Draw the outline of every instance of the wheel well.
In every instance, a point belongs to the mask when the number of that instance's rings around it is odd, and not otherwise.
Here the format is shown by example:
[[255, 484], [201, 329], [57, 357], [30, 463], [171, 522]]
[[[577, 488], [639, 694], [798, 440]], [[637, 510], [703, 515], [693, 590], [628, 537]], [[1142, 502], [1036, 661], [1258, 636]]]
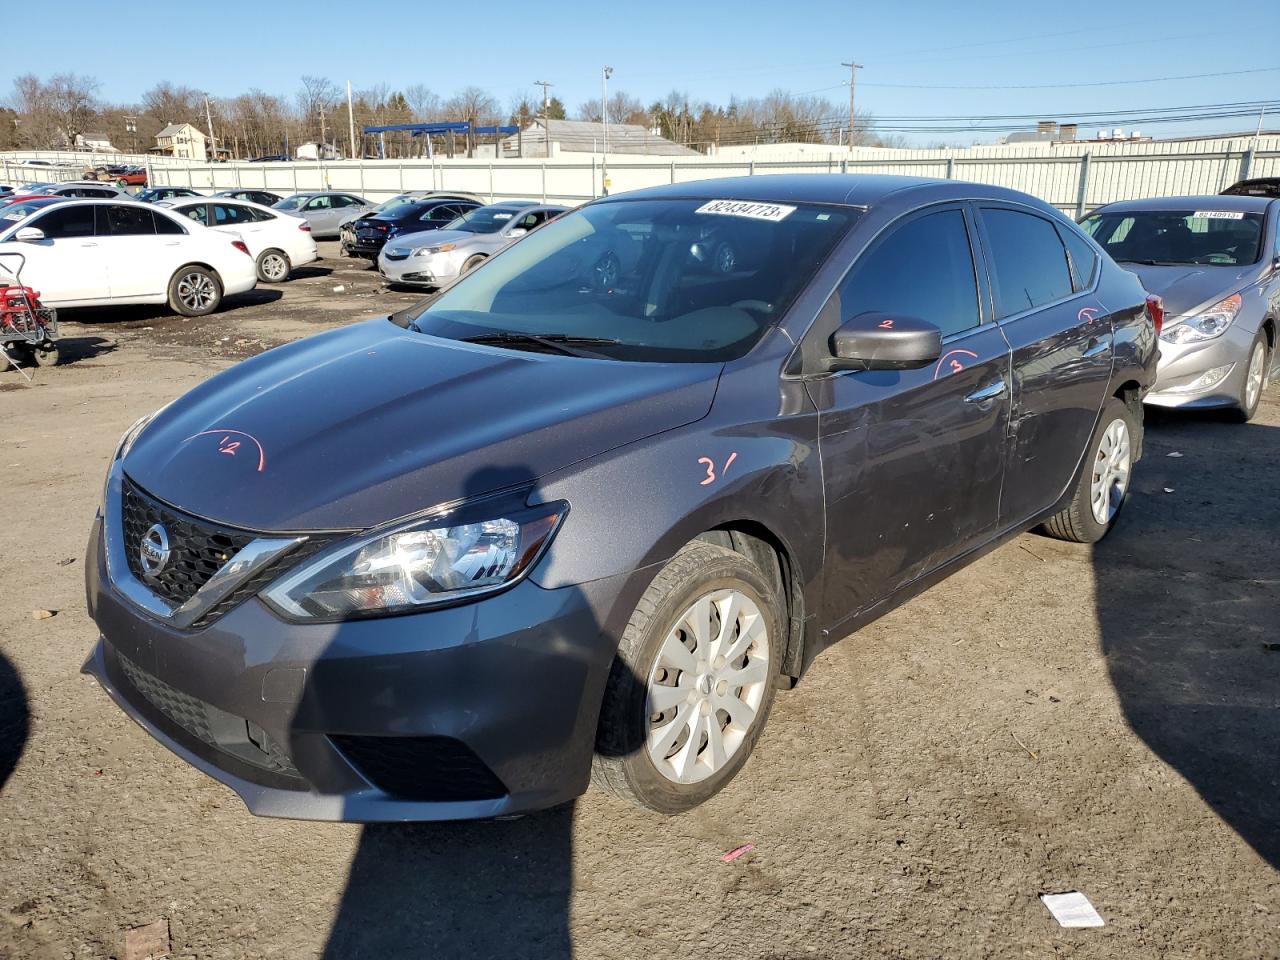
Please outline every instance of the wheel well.
[[725, 524], [703, 533], [696, 538], [733, 550], [750, 559], [772, 583], [783, 604], [783, 615], [785, 622], [785, 644], [779, 674], [790, 682], [786, 685], [793, 686], [802, 671], [804, 636], [804, 600], [802, 588], [795, 571], [795, 564], [782, 542], [764, 525], [753, 521], [743, 520]]
[[[1127, 406], [1139, 428], [1143, 424], [1143, 411], [1141, 386], [1136, 380], [1125, 381], [1112, 395]], [[1142, 457], [1143, 437], [1143, 431], [1139, 429], [1134, 458], [1135, 462]]]
[[208, 270], [221, 283], [220, 273], [211, 265], [207, 263], [199, 261], [191, 261], [180, 266], [171, 277], [171, 283], [173, 278], [177, 276], [180, 272], [188, 267], [195, 266]]
[[1262, 322], [1262, 329], [1267, 333], [1268, 349], [1272, 351], [1276, 348], [1276, 327], [1274, 318], [1268, 317]]

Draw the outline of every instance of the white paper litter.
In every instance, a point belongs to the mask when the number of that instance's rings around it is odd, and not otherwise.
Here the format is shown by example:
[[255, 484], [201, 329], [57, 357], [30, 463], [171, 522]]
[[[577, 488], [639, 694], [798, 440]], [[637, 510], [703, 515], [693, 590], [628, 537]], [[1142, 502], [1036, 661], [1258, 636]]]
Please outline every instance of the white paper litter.
[[345, 291], [345, 285], [338, 285], [333, 287], [333, 292], [338, 293]]
[[1175, 492], [1175, 488], [1164, 487], [1163, 490], [1165, 494], [1171, 494]]
[[1105, 923], [1086, 896], [1079, 892], [1073, 891], [1059, 894], [1043, 894], [1039, 897], [1059, 924], [1065, 928], [1101, 927]]
[[1167, 454], [1166, 456], [1169, 458], [1183, 458], [1183, 453], [1176, 451]]

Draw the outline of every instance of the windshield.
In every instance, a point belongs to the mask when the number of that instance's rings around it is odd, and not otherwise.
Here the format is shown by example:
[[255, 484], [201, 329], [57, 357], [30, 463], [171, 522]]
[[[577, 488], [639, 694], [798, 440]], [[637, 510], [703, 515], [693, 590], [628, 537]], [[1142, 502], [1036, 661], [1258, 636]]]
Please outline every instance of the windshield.
[[500, 207], [481, 207], [464, 214], [445, 225], [443, 229], [482, 234], [491, 234], [499, 231], [508, 225], [520, 208]]
[[595, 204], [553, 220], [445, 290], [393, 319], [419, 332], [459, 340], [508, 337], [510, 346], [536, 350], [549, 345], [509, 339], [523, 335], [579, 342], [590, 354], [624, 361], [721, 362], [743, 355], [776, 322], [855, 220], [858, 211], [847, 208], [802, 205], [742, 204], [696, 200], [638, 200]]
[[310, 198], [309, 195], [296, 195], [281, 200], [274, 204], [275, 209], [290, 210], [299, 208]]
[[1080, 225], [1117, 261], [1161, 265], [1205, 264], [1210, 265], [1239, 265], [1255, 263], [1259, 258], [1263, 233], [1263, 213], [1206, 209], [1202, 210], [1152, 210], [1103, 212], [1086, 218]]
[[421, 202], [421, 198], [416, 198], [406, 195], [396, 196], [377, 205], [374, 209], [374, 213], [381, 213], [394, 210], [405, 205]]
[[0, 212], [0, 219], [10, 223], [22, 220], [38, 210], [54, 201], [50, 198], [49, 200], [37, 200], [23, 201], [5, 206]]

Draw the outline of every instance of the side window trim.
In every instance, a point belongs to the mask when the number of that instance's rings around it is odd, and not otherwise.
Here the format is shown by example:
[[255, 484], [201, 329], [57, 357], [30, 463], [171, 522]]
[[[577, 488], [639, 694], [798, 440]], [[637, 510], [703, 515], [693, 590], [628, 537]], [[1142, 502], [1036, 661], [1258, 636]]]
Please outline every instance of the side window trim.
[[1067, 236], [1070, 228], [1060, 223], [1054, 223], [1067, 255], [1074, 282], [1079, 281], [1080, 285], [1076, 290], [1077, 294], [1091, 293], [1095, 290], [1100, 279], [1099, 254], [1094, 248], [1091, 239], [1081, 229], [1076, 239], [1084, 239], [1092, 255], [1089, 275], [1082, 280], [1070, 246], [1067, 242]]
[[[1033, 216], [1045, 221], [1052, 226], [1063, 250], [1064, 260], [1067, 267], [1068, 279], [1072, 279], [1072, 268], [1069, 253], [1058, 230], [1058, 225], [1041, 211], [1033, 207], [1002, 200], [984, 200], [974, 202], [974, 210], [979, 231], [982, 238], [984, 251], [990, 251], [990, 244], [981, 214], [982, 209], [1001, 209]], [[1000, 317], [996, 298], [994, 280], [991, 285], [991, 301], [996, 322], [1002, 324], [1014, 322], [1031, 315], [1071, 301], [1088, 293], [1093, 289], [1081, 291], [1072, 290], [1069, 294], [1052, 301], [1048, 301], [1007, 316]], [[992, 269], [988, 256], [987, 265], [988, 272]], [[1096, 271], [1096, 275], [1100, 275], [1100, 271]]]

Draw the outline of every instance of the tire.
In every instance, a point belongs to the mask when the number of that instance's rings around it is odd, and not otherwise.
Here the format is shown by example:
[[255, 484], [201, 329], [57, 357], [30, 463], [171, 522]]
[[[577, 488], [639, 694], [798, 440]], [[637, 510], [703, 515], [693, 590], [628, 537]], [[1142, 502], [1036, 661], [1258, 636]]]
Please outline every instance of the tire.
[[[772, 704], [781, 656], [781, 605], [773, 587], [756, 566], [742, 554], [702, 541], [695, 541], [682, 548], [657, 575], [640, 600], [624, 632], [604, 691], [591, 779], [598, 786], [641, 807], [664, 814], [682, 813], [704, 802], [721, 790], [745, 763], [764, 726]], [[743, 654], [724, 664], [716, 654], [723, 629], [719, 614], [736, 608], [739, 613], [723, 642], [748, 643]], [[701, 611], [708, 616], [706, 638], [699, 642], [684, 622]], [[663, 694], [663, 704], [653, 703], [650, 692], [684, 690], [689, 694]], [[712, 747], [712, 729], [718, 730], [719, 758]], [[735, 688], [730, 680], [747, 678], [749, 683]], [[687, 661], [688, 671], [671, 665]], [[735, 716], [720, 705], [731, 703]]]
[[713, 265], [715, 272], [723, 274], [733, 273], [738, 265], [737, 250], [727, 241], [717, 245], [713, 253]]
[[[1128, 406], [1113, 396], [1107, 400], [1089, 444], [1088, 453], [1077, 480], [1072, 500], [1063, 510], [1042, 524], [1039, 531], [1051, 537], [1077, 543], [1094, 543], [1100, 541], [1112, 528], [1128, 496], [1135, 452], [1141, 448], [1141, 426]], [[1123, 464], [1112, 458], [1122, 432], [1126, 451]], [[1105, 507], [1101, 501], [1095, 508], [1095, 498], [1105, 493]], [[1100, 519], [1099, 513], [1106, 513], [1105, 519]], [[1123, 475], [1117, 472], [1123, 465]]]
[[186, 265], [175, 272], [168, 286], [168, 302], [171, 309], [182, 315], [191, 317], [207, 315], [217, 309], [222, 299], [222, 287], [219, 279], [213, 271], [197, 265]]
[[291, 261], [287, 254], [277, 248], [271, 248], [260, 252], [255, 264], [258, 278], [261, 282], [270, 283], [280, 283], [287, 280], [292, 268]]
[[476, 267], [486, 259], [485, 255], [477, 254], [467, 259], [462, 265], [461, 273], [465, 273], [469, 272]]
[[[1269, 344], [1265, 331], [1260, 329], [1253, 340], [1245, 362], [1245, 372], [1236, 406], [1231, 411], [1233, 419], [1241, 423], [1247, 423], [1255, 416], [1263, 393], [1266, 389], [1270, 365]], [[1251, 384], [1256, 374], [1257, 380]]]

